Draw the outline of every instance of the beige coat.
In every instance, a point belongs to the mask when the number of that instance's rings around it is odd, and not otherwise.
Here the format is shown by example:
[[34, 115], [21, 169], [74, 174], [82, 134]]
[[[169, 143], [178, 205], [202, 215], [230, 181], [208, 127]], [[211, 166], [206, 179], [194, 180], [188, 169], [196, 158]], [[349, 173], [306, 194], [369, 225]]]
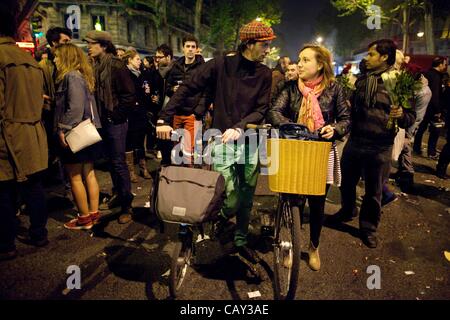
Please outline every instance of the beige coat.
[[47, 168], [48, 162], [48, 154], [47, 139], [44, 127], [41, 121], [41, 117], [43, 105], [43, 73], [38, 64], [29, 53], [25, 52], [16, 46], [13, 38], [0, 37], [0, 181], [14, 180], [19, 181], [25, 181], [27, 176], [41, 171]]

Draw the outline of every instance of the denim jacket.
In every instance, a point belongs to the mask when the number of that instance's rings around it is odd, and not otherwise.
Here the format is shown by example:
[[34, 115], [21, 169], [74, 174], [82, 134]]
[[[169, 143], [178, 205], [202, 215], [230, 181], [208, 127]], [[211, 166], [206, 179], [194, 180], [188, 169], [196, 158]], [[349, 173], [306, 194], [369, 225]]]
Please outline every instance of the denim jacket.
[[94, 96], [93, 94], [89, 92], [87, 85], [81, 74], [77, 71], [72, 71], [67, 73], [59, 85], [55, 95], [56, 103], [54, 129], [55, 131], [59, 130], [66, 131], [71, 129], [84, 120], [91, 117], [91, 103], [94, 117], [93, 122], [97, 128], [101, 128], [101, 124]]

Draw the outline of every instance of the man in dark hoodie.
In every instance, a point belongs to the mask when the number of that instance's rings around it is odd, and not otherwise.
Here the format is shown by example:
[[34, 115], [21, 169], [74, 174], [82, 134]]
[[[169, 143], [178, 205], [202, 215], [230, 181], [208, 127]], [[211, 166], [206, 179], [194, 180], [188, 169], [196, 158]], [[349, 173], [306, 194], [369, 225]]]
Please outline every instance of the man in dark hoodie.
[[[180, 58], [173, 63], [172, 67], [167, 76], [167, 96], [170, 97], [177, 91], [181, 84], [189, 80], [195, 71], [205, 62], [201, 55], [196, 54], [198, 47], [198, 40], [193, 36], [187, 36], [182, 40], [184, 56]], [[206, 108], [204, 93], [202, 91], [194, 96], [186, 98], [185, 104], [181, 109], [177, 111], [174, 117], [173, 124], [173, 129], [184, 128], [185, 130], [185, 151], [190, 152], [191, 156], [185, 157], [185, 163], [192, 163], [192, 156], [194, 148], [194, 144], [195, 132], [194, 128], [196, 124], [196, 117], [193, 112], [193, 110], [199, 110], [196, 114], [202, 114]]]
[[135, 87], [130, 75], [130, 73], [124, 62], [115, 56], [116, 50], [112, 42], [111, 36], [107, 31], [89, 31], [84, 39], [88, 44], [88, 52], [90, 57], [94, 59], [94, 67], [96, 83], [96, 90], [95, 94], [102, 124], [105, 150], [111, 162], [111, 176], [113, 184], [113, 196], [107, 205], [109, 209], [121, 205], [121, 214], [119, 217], [119, 223], [127, 223], [131, 221], [132, 217], [132, 210], [131, 205], [133, 198], [131, 190], [130, 174], [125, 160], [126, 144], [126, 139], [128, 128], [128, 111], [135, 106], [136, 102], [135, 97]]
[[355, 84], [356, 89], [351, 99], [352, 126], [349, 139], [344, 149], [342, 159], [342, 183], [341, 187], [342, 201], [342, 208], [337, 214], [331, 217], [331, 222], [338, 222], [349, 221], [357, 215], [356, 206], [356, 187], [362, 172], [364, 172], [365, 184], [365, 193], [361, 207], [360, 222], [360, 235], [363, 242], [370, 248], [375, 248], [378, 243], [376, 235], [376, 231], [380, 221], [381, 213], [381, 198], [383, 185], [386, 180], [390, 170], [392, 149], [396, 133], [395, 128], [387, 129], [388, 118], [397, 119], [399, 128], [407, 128], [415, 122], [415, 113], [410, 109], [405, 109], [401, 106], [392, 106], [390, 98], [381, 77], [384, 72], [389, 71], [396, 61], [396, 47], [392, 40], [384, 39], [373, 42], [368, 46], [369, 50], [366, 59], [367, 73], [359, 78]]
[[[157, 129], [157, 136], [163, 139], [170, 139], [173, 118], [177, 111], [182, 109], [188, 98], [193, 97], [202, 92], [208, 92], [208, 97], [211, 94], [214, 105], [214, 114], [211, 128], [222, 131], [222, 143], [215, 145], [214, 152], [214, 170], [221, 173], [225, 179], [227, 197], [220, 214], [219, 230], [233, 214], [237, 215], [237, 223], [234, 241], [235, 246], [240, 255], [254, 263], [258, 261], [254, 252], [247, 247], [247, 238], [250, 216], [258, 175], [257, 153], [251, 149], [248, 143], [234, 143], [242, 137], [247, 124], [257, 124], [262, 122], [268, 109], [271, 86], [271, 70], [261, 63], [270, 51], [270, 43], [275, 37], [272, 29], [261, 22], [254, 21], [241, 28], [240, 33], [241, 42], [238, 54], [216, 58], [200, 66], [189, 81], [180, 86], [165, 108], [160, 112]], [[191, 112], [196, 113], [196, 109]]]

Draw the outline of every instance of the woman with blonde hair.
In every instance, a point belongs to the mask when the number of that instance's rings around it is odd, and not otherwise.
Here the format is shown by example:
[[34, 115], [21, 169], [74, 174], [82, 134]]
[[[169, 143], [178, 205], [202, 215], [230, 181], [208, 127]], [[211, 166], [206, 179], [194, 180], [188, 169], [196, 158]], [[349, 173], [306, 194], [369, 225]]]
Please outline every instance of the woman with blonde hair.
[[61, 147], [60, 157], [69, 177], [73, 195], [78, 211], [78, 217], [64, 224], [67, 229], [90, 229], [99, 220], [100, 216], [98, 209], [99, 201], [99, 188], [94, 170], [94, 162], [101, 154], [101, 144], [97, 143], [75, 153], [71, 151], [65, 139], [65, 133], [85, 119], [92, 118], [96, 128], [102, 128], [93, 94], [95, 87], [95, 82], [92, 68], [82, 50], [74, 44], [65, 44], [58, 47], [55, 52], [55, 63], [58, 71], [56, 82], [58, 86], [56, 94], [55, 129], [59, 143]]
[[[312, 132], [320, 132], [322, 137], [333, 142], [328, 165], [327, 186], [327, 192], [330, 184], [340, 185], [340, 173], [339, 158], [334, 140], [344, 136], [349, 132], [350, 116], [350, 109], [342, 87], [335, 79], [332, 68], [331, 53], [324, 47], [316, 45], [306, 45], [300, 50], [298, 63], [299, 69], [299, 80], [288, 84], [273, 102], [269, 111], [268, 119], [275, 127], [283, 123], [298, 123], [304, 125]], [[320, 235], [324, 217], [326, 194], [322, 196], [307, 196], [310, 212], [310, 244], [308, 264], [312, 270], [316, 271], [320, 270], [320, 260], [318, 248]]]

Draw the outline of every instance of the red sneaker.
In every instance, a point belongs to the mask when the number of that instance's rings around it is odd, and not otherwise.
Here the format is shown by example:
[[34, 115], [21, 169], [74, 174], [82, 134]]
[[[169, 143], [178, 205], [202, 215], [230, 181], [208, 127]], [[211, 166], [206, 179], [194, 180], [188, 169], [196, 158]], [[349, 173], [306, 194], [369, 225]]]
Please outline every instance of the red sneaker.
[[98, 211], [94, 213], [90, 213], [90, 217], [93, 224], [95, 225], [99, 223], [100, 223], [101, 215], [99, 211]]
[[73, 219], [70, 221], [64, 224], [64, 227], [71, 230], [88, 230], [92, 228], [93, 227], [93, 223], [91, 217], [91, 215], [85, 216], [79, 216], [78, 214], [77, 218]]

